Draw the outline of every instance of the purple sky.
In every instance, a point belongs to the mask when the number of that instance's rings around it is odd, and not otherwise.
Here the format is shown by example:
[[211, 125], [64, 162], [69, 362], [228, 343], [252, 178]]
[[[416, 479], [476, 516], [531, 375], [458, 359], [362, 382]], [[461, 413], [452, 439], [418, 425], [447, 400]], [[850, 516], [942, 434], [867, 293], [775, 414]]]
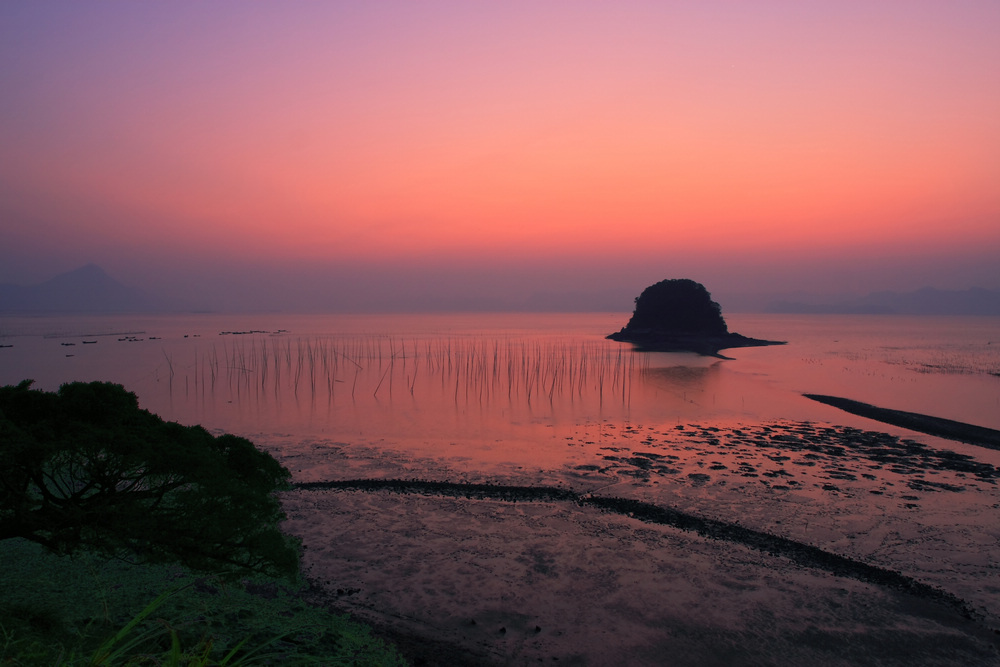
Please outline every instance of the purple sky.
[[258, 2], [50, 2], [0, 3], [0, 259], [0, 282], [33, 283], [93, 261], [124, 283], [212, 308], [348, 309], [376, 301], [386, 308], [461, 307], [479, 299], [521, 304], [535, 292], [629, 294], [666, 277], [693, 277], [719, 296], [802, 291], [844, 295], [886, 289], [1000, 287], [1000, 2], [689, 3], [481, 2], [262, 3]]

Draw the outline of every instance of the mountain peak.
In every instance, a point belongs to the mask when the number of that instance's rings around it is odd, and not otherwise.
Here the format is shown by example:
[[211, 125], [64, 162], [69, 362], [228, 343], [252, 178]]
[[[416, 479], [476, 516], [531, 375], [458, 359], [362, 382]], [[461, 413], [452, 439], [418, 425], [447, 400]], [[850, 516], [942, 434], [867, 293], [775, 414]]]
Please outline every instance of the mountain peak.
[[90, 263], [73, 270], [59, 274], [41, 284], [44, 285], [66, 283], [71, 281], [102, 282], [107, 282], [118, 283], [114, 279], [109, 276], [101, 267], [92, 263]]
[[162, 309], [162, 304], [139, 291], [120, 283], [110, 276], [98, 265], [90, 263], [76, 269], [60, 274], [40, 284], [28, 286], [0, 285], [0, 311], [37, 312], [138, 312]]

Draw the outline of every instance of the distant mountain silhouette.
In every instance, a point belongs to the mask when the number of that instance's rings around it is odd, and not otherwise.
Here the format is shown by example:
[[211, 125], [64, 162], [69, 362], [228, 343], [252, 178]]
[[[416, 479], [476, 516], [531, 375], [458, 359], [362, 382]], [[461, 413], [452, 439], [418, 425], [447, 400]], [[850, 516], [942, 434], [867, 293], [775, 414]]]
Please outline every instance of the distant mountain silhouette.
[[860, 298], [825, 304], [815, 304], [793, 301], [782, 301], [771, 303], [768, 312], [796, 314], [877, 314], [1000, 316], [1000, 291], [977, 288], [965, 290], [942, 290], [926, 287], [912, 292], [896, 292], [888, 291], [876, 292]]
[[101, 268], [93, 264], [89, 264], [76, 270], [61, 274], [41, 284], [26, 286], [6, 284], [0, 286], [0, 312], [147, 312], [165, 310], [166, 304], [135, 289], [126, 286], [113, 279]]

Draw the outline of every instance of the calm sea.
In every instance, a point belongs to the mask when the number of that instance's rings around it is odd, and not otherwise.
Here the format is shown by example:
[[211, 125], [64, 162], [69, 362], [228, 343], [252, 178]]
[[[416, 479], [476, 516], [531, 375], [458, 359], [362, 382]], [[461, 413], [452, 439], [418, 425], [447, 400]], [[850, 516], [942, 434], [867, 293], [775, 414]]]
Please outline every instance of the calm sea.
[[31, 378], [38, 388], [53, 390], [68, 380], [111, 380], [136, 393], [142, 406], [170, 420], [262, 438], [277, 434], [431, 448], [460, 443], [463, 456], [499, 449], [522, 451], [529, 462], [544, 455], [545, 444], [584, 423], [755, 423], [775, 419], [823, 421], [874, 428], [871, 423], [802, 398], [802, 392], [829, 394], [1000, 429], [1000, 318], [734, 315], [728, 318], [730, 329], [753, 337], [787, 341], [787, 345], [723, 351], [733, 359], [723, 360], [688, 354], [640, 353], [603, 337], [625, 324], [628, 314], [331, 315], [238, 315], [14, 317], [0, 318], [0, 384]]

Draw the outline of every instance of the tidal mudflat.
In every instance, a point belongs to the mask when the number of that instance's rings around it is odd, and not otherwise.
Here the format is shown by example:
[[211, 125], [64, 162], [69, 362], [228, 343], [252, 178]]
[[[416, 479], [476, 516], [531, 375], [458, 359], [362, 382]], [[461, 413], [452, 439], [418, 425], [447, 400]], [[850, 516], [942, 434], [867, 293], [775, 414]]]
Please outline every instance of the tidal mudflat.
[[[597, 426], [565, 439], [575, 462], [562, 468], [483, 478], [448, 468], [444, 461], [411, 459], [316, 442], [312, 452], [327, 462], [310, 470], [340, 469], [339, 480], [306, 480], [285, 498], [289, 531], [304, 538], [306, 569], [338, 606], [398, 634], [434, 638], [475, 663], [528, 664], [558, 660], [560, 664], [997, 664], [1000, 643], [996, 547], [1000, 539], [997, 461], [984, 462], [970, 446], [943, 441], [927, 444], [874, 431], [806, 422], [777, 421], [752, 425]], [[429, 662], [452, 655], [431, 642], [421, 649]]]

